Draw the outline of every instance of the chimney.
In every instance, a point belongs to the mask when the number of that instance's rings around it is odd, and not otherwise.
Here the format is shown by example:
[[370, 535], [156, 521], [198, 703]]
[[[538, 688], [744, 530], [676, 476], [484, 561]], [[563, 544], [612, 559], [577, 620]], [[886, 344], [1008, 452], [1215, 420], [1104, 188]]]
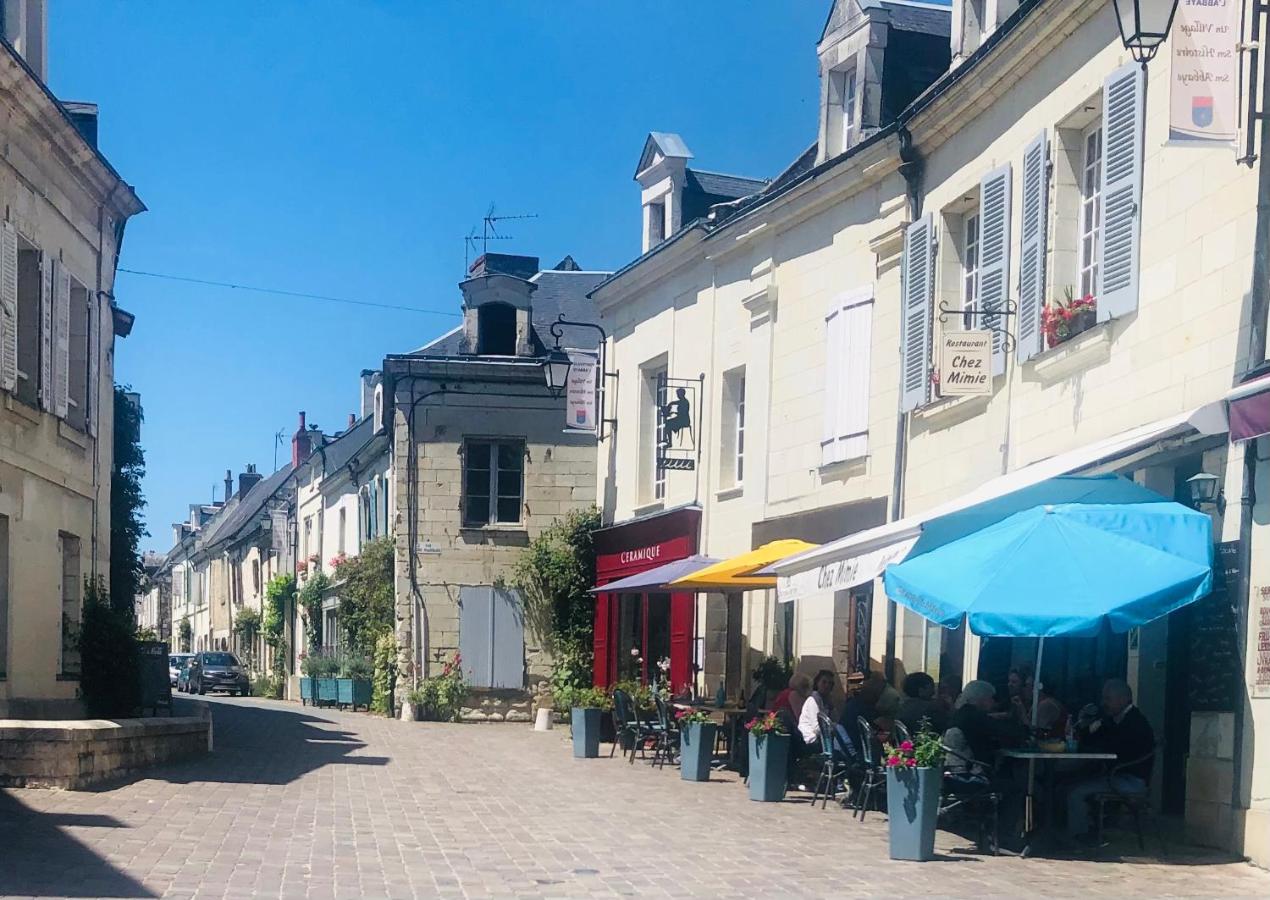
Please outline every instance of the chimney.
[[292, 467], [298, 467], [307, 459], [312, 449], [312, 438], [306, 427], [306, 415], [304, 411], [299, 411], [299, 426], [292, 439]]
[[528, 280], [539, 272], [539, 257], [496, 253], [483, 253], [473, 262], [469, 270], [469, 278], [477, 278], [485, 275], [502, 274]]
[[381, 382], [381, 375], [377, 370], [363, 369], [360, 376], [361, 392], [360, 414], [363, 418], [372, 414], [374, 410], [374, 399], [377, 385]]
[[224, 483], [224, 493], [222, 499], [226, 503], [233, 494], [233, 480], [232, 471], [227, 469], [225, 474]]
[[254, 464], [248, 464], [245, 471], [240, 473], [238, 481], [238, 496], [240, 499], [258, 483], [262, 480], [263, 476], [257, 472]]
[[357, 419], [356, 414], [350, 412], [348, 416], [348, 429], [352, 429], [356, 425]]

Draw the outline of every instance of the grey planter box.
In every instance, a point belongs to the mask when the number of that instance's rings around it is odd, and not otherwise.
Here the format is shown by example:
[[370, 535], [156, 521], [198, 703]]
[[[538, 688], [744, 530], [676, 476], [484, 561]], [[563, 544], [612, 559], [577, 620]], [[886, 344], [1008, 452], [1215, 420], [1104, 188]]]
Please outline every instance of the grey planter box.
[[709, 780], [717, 734], [717, 725], [713, 723], [696, 723], [681, 728], [681, 779], [688, 781], [704, 782]]
[[942, 769], [931, 767], [927, 768], [889, 768], [887, 772], [887, 799], [889, 826], [890, 858], [900, 860], [925, 861], [934, 859], [934, 844], [942, 781]]
[[790, 735], [776, 734], [758, 735], [749, 733], [749, 764], [748, 787], [750, 799], [755, 801], [774, 802], [782, 800], [785, 796]]
[[571, 716], [571, 727], [574, 758], [598, 758], [603, 710], [591, 708], [585, 709], [574, 707]]

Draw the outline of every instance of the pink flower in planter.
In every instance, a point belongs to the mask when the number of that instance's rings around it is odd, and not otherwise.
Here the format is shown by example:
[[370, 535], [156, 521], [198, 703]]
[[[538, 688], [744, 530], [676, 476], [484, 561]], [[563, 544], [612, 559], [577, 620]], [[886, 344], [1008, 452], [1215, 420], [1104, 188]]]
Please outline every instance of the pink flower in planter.
[[899, 745], [899, 749], [907, 752], [911, 752], [914, 748], [912, 741], [906, 740]]
[[915, 758], [910, 758], [906, 760], [906, 765], [909, 767], [916, 767], [916, 762]]

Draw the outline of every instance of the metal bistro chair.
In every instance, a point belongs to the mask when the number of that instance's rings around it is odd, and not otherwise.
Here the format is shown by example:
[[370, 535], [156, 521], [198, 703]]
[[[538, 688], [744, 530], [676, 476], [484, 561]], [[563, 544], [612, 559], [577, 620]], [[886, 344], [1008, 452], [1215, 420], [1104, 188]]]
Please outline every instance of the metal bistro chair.
[[[1127, 768], [1139, 765], [1157, 756], [1162, 748], [1158, 744], [1152, 751], [1136, 759], [1115, 765], [1108, 773], [1110, 790], [1093, 795], [1091, 799], [1097, 808], [1096, 835], [1098, 844], [1102, 846], [1106, 810], [1108, 806], [1125, 810], [1133, 816], [1135, 830], [1140, 851], [1146, 852], [1142, 824], [1142, 816], [1152, 816], [1150, 784], [1144, 792], [1125, 792], [1115, 789], [1110, 780]], [[1162, 854], [1168, 852], [1158, 820], [1152, 817]]]
[[[979, 774], [975, 770], [992, 771], [989, 766], [942, 742], [942, 748], [945, 754], [945, 770], [942, 782], [941, 800], [938, 815], [941, 820], [952, 814], [965, 817], [973, 822], [978, 830], [977, 845], [995, 855], [1000, 854], [999, 827], [999, 814], [1000, 796], [986, 776]], [[956, 762], [958, 771], [949, 771], [953, 768], [948, 764], [950, 759]]]
[[673, 765], [676, 763], [675, 755], [679, 745], [679, 733], [669, 704], [658, 694], [654, 694], [654, 698], [658, 719], [657, 741], [655, 745], [654, 754], [651, 764], [662, 769], [667, 762]]
[[[613, 693], [614, 706], [612, 714], [615, 736], [615, 741], [610, 753], [610, 759], [614, 756], [619, 745], [622, 745], [622, 755], [626, 756], [628, 751], [633, 759], [637, 747], [642, 750], [640, 734], [642, 729], [640, 721], [635, 713], [632, 699], [626, 691], [617, 688]], [[624, 744], [624, 739], [629, 742], [629, 750]]]
[[864, 716], [858, 716], [857, 721], [860, 729], [861, 783], [856, 793], [856, 803], [854, 804], [853, 817], [858, 816], [862, 823], [870, 800], [879, 789], [884, 797], [886, 786], [886, 774], [880, 759], [873, 726]]
[[828, 716], [820, 712], [817, 716], [821, 750], [815, 757], [822, 763], [811, 805], [813, 809], [816, 801], [823, 796], [822, 809], [826, 808], [830, 798], [836, 801], [839, 786], [847, 774], [847, 764], [838, 751], [834, 727]]
[[637, 750], [641, 759], [647, 759], [646, 747], [649, 742], [653, 742], [654, 752], [660, 740], [661, 728], [659, 723], [646, 717], [640, 710], [638, 703], [633, 695], [626, 694], [631, 718], [631, 726], [634, 730], [634, 743], [629, 755], [629, 763], [633, 765]]
[[905, 723], [897, 719], [893, 722], [893, 734], [896, 746], [905, 741], [911, 741], [912, 737], [909, 729]]

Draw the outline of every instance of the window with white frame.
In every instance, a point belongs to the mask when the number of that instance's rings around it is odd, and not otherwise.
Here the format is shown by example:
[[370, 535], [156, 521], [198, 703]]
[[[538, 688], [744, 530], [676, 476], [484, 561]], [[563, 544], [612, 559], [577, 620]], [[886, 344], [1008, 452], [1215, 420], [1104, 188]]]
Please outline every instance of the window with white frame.
[[647, 207], [649, 240], [649, 247], [654, 246], [664, 240], [667, 235], [666, 220], [666, 206], [664, 202], [659, 201], [649, 203]]
[[746, 379], [744, 366], [724, 373], [722, 381], [721, 426], [720, 489], [724, 490], [741, 486], [744, 480], [745, 464], [745, 403]]
[[842, 74], [842, 105], [841, 109], [842, 129], [842, 151], [848, 150], [855, 142], [857, 130], [857, 76], [854, 67]]
[[521, 440], [469, 440], [464, 447], [463, 522], [466, 527], [520, 524], [523, 501], [525, 445]]
[[337, 554], [343, 556], [346, 552], [346, 539], [347, 521], [346, 508], [340, 507], [338, 515]]
[[1080, 178], [1080, 194], [1081, 200], [1078, 249], [1079, 257], [1079, 297], [1096, 294], [1101, 240], [1100, 227], [1101, 176], [1103, 133], [1099, 122], [1083, 133]]
[[658, 464], [664, 437], [661, 411], [666, 403], [666, 389], [667, 367], [662, 360], [641, 364], [639, 386], [639, 409], [638, 504], [645, 505], [661, 501], [666, 497], [666, 473]]
[[663, 370], [654, 377], [652, 387], [655, 404], [654, 414], [655, 422], [652, 469], [653, 473], [653, 496], [655, 501], [664, 500], [666, 495], [666, 469], [659, 464], [658, 460], [662, 453], [662, 448], [668, 444], [664, 422], [664, 411], [667, 404], [667, 372]]
[[977, 283], [979, 268], [979, 239], [980, 217], [978, 207], [961, 216], [960, 254], [961, 258], [961, 303], [963, 311], [963, 327], [968, 330], [974, 328], [974, 314], [970, 311], [975, 307], [977, 296]]

